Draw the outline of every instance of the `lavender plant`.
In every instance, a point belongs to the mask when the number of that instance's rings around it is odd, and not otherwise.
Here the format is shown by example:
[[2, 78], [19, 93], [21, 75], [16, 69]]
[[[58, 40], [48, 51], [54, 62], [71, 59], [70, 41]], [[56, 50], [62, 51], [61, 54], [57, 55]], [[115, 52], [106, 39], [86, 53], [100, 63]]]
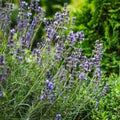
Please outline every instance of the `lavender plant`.
[[[4, 119], [20, 118], [33, 120], [33, 119], [37, 120], [52, 119], [60, 120], [63, 119], [70, 120], [77, 119], [79, 113], [81, 117], [90, 116], [91, 112], [86, 110], [86, 115], [82, 116], [83, 112], [82, 111], [89, 103], [91, 108], [94, 107], [94, 101], [102, 96], [101, 93], [102, 90], [100, 85], [102, 72], [100, 69], [100, 62], [102, 58], [102, 45], [97, 39], [95, 46], [95, 50], [93, 50], [93, 55], [91, 58], [87, 58], [87, 56], [83, 55], [82, 50], [80, 47], [84, 39], [84, 33], [81, 31], [75, 33], [72, 31], [72, 27], [74, 24], [75, 17], [71, 18], [70, 16], [70, 12], [67, 8], [67, 4], [65, 4], [63, 9], [61, 13], [57, 12], [53, 18], [45, 18], [45, 12], [39, 5], [39, 0], [31, 1], [30, 5], [24, 1], [19, 0], [20, 6], [17, 19], [17, 25], [13, 28], [11, 28], [11, 23], [10, 18], [13, 7], [14, 9], [14, 4], [6, 2], [4, 7], [2, 6], [2, 2], [0, 2], [0, 34], [1, 32], [0, 60], [0, 117]], [[37, 31], [42, 24], [44, 24], [44, 35], [40, 38], [40, 42], [37, 44], [37, 48], [31, 49]]]

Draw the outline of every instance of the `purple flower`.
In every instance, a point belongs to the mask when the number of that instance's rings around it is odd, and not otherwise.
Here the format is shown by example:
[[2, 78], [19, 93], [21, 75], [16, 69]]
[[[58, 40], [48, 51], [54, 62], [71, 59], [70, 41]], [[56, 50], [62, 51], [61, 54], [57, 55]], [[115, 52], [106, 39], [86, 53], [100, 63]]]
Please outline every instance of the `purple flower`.
[[87, 80], [87, 75], [83, 72], [81, 72], [79, 76], [79, 79], [82, 80]]
[[45, 18], [44, 17], [43, 21], [46, 26], [48, 23], [47, 19]]
[[46, 86], [50, 93], [54, 88], [54, 85], [51, 81], [47, 80], [46, 81]]
[[42, 8], [40, 7], [38, 7], [37, 11], [40, 12], [42, 11]]
[[50, 71], [48, 70], [46, 73], [46, 78], [49, 79], [51, 75]]
[[28, 31], [26, 34], [26, 39], [29, 40], [31, 39], [31, 35]]
[[76, 34], [73, 33], [73, 31], [71, 31], [68, 36], [69, 37], [67, 37], [70, 42], [71, 45], [75, 44], [75, 43], [77, 39], [76, 38]]
[[58, 25], [58, 21], [54, 21], [53, 25], [54, 23], [54, 25]]
[[94, 72], [94, 76], [98, 78], [99, 79], [100, 79], [102, 75], [102, 70], [101, 72], [100, 68], [96, 68]]
[[58, 19], [60, 19], [60, 13], [58, 11], [56, 14], [55, 12], [55, 17]]
[[4, 96], [3, 95], [2, 91], [1, 93], [0, 91], [0, 97]]
[[32, 13], [30, 12], [28, 12], [27, 15], [29, 17], [31, 17]]
[[47, 28], [47, 37], [51, 39], [52, 39], [54, 34], [55, 34], [55, 29], [53, 28]]
[[61, 120], [61, 114], [57, 114], [56, 116], [56, 120]]
[[73, 17], [72, 20], [72, 25], [74, 25], [74, 21], [76, 20], [76, 17]]
[[5, 63], [5, 59], [3, 55], [1, 55], [0, 58], [0, 65], [4, 65]]
[[19, 56], [18, 58], [21, 62], [24, 58], [23, 56]]
[[0, 81], [4, 80], [3, 79], [3, 74], [0, 74]]
[[63, 60], [62, 59], [62, 58], [61, 54], [57, 54], [54, 56], [57, 61]]
[[66, 3], [64, 3], [64, 6], [65, 10], [68, 4]]
[[54, 99], [55, 95], [54, 94], [50, 94], [50, 103], [52, 103]]
[[40, 96], [40, 100], [43, 101], [45, 101], [46, 97], [47, 96], [43, 94], [43, 95]]
[[93, 52], [94, 52], [94, 54], [93, 61], [96, 67], [100, 67], [100, 62], [102, 59], [102, 44], [98, 42], [100, 41], [98, 40], [96, 40], [95, 49]]
[[23, 0], [21, 4], [22, 8], [26, 8], [28, 4], [28, 3], [24, 1]]
[[103, 96], [107, 94], [105, 93], [108, 93], [108, 85], [105, 85], [103, 89], [102, 94]]
[[15, 32], [15, 29], [11, 29], [10, 31], [10, 35], [13, 36]]
[[47, 52], [50, 53], [51, 47], [52, 46], [48, 45], [46, 47]]
[[63, 53], [64, 51], [64, 45], [61, 41], [61, 43], [57, 44], [56, 48], [56, 52], [59, 53]]
[[23, 26], [23, 21], [20, 21], [18, 24], [18, 29], [21, 29]]

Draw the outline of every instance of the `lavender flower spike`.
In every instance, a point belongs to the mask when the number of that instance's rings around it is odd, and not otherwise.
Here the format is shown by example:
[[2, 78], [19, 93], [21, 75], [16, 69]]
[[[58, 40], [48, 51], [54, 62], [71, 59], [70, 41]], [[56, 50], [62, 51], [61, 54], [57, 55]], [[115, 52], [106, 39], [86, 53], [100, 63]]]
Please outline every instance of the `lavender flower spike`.
[[61, 114], [57, 114], [56, 116], [56, 120], [61, 120]]

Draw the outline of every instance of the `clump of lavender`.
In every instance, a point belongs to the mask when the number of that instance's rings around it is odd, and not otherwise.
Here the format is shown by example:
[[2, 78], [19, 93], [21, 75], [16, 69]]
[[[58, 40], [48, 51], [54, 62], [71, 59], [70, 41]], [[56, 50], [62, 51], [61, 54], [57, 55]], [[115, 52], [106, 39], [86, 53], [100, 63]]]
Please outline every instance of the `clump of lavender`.
[[[0, 58], [0, 97], [3, 96], [2, 88], [6, 93], [5, 99], [10, 99], [8, 106], [12, 104], [16, 107], [10, 109], [8, 112], [8, 116], [5, 112], [5, 116], [9, 117], [16, 115], [20, 117], [25, 116], [28, 118], [32, 119], [32, 115], [34, 114], [39, 117], [44, 119], [51, 111], [55, 114], [57, 109], [61, 108], [61, 103], [65, 102], [64, 110], [70, 105], [65, 103], [71, 103], [71, 101], [75, 99], [75, 100], [79, 101], [79, 97], [77, 98], [75, 94], [81, 94], [85, 91], [86, 95], [89, 95], [89, 93], [94, 91], [94, 88], [90, 91], [86, 89], [90, 86], [87, 84], [92, 84], [94, 78], [94, 84], [98, 85], [100, 81], [102, 73], [100, 69], [100, 62], [102, 59], [102, 44], [97, 40], [95, 45], [95, 49], [93, 52], [93, 56], [89, 58], [83, 54], [81, 47], [82, 42], [83, 42], [85, 37], [83, 31], [80, 31], [75, 33], [72, 29], [74, 25], [75, 17], [70, 18], [70, 12], [67, 8], [67, 4], [64, 5], [62, 12], [56, 12], [54, 18], [45, 18], [45, 12], [39, 5], [39, 0], [31, 1], [29, 6], [27, 2], [19, 0], [20, 6], [17, 18], [17, 23], [14, 28], [10, 28], [11, 21], [9, 20], [14, 4], [5, 3], [5, 7], [3, 7], [0, 1], [0, 24], [0, 28], [2, 31], [2, 37], [3, 41], [1, 45]], [[44, 35], [40, 38], [41, 42], [37, 43], [37, 48], [31, 49], [37, 32], [39, 28], [42, 23], [44, 24]], [[62, 110], [63, 108], [57, 113], [61, 113], [56, 115], [56, 120], [61, 120], [62, 112], [66, 117], [66, 112]], [[9, 86], [10, 88], [4, 89], [4, 84]], [[93, 74], [93, 78], [91, 79], [88, 74]], [[6, 83], [2, 82], [4, 79], [8, 80]], [[74, 110], [74, 104], [70, 109]], [[37, 115], [35, 111], [40, 111]], [[79, 104], [75, 103], [74, 102], [75, 106]], [[23, 111], [27, 111], [24, 114]], [[9, 6], [9, 9], [6, 7]], [[85, 89], [85, 85], [87, 86]]]

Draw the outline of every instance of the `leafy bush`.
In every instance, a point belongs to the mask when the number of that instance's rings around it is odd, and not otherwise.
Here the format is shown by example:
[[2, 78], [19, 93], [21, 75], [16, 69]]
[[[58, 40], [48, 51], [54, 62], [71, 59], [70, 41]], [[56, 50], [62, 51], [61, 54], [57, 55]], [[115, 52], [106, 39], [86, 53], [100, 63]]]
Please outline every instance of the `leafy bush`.
[[[20, 6], [17, 17], [17, 22], [13, 29], [11, 26], [11, 17], [14, 4], [9, 3], [5, 3], [4, 7], [0, 4], [0, 35], [1, 39], [0, 44], [0, 106], [0, 118], [4, 120], [16, 119], [33, 120], [55, 119], [58, 120], [64, 119], [65, 120], [87, 119], [98, 118], [94, 115], [96, 107], [96, 102], [101, 101], [105, 98], [107, 99], [106, 83], [102, 77], [102, 72], [100, 68], [101, 66], [100, 62], [102, 58], [102, 44], [96, 39], [94, 49], [90, 58], [83, 54], [81, 47], [84, 40], [84, 35], [82, 31], [80, 31], [75, 33], [71, 30], [74, 24], [75, 16], [70, 20], [70, 12], [66, 9], [67, 5], [65, 3], [62, 12], [56, 12], [54, 18], [49, 19], [45, 18], [45, 12], [39, 5], [39, 1], [37, 0], [29, 5], [24, 1], [20, 1]], [[41, 42], [37, 42], [37, 48], [32, 49], [32, 45], [40, 25], [44, 24], [44, 35], [40, 39]], [[32, 13], [34, 14], [32, 17]]]

